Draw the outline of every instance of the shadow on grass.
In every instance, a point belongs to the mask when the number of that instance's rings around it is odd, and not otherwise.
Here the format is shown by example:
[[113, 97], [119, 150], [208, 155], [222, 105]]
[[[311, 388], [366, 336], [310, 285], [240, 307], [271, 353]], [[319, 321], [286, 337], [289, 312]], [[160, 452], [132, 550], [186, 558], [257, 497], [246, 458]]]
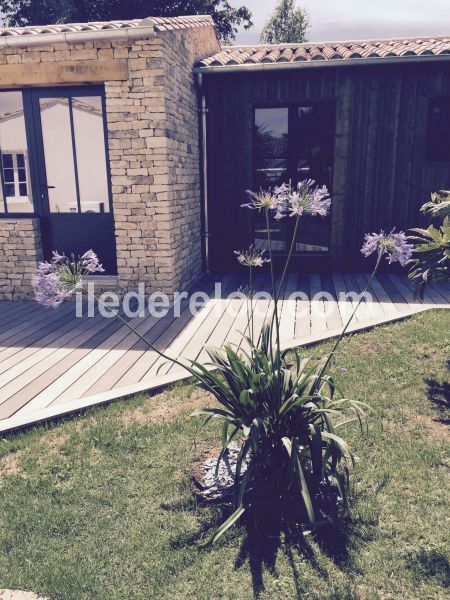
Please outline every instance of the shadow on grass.
[[[325, 582], [330, 576], [328, 569], [324, 565], [323, 554], [339, 568], [346, 571], [354, 571], [354, 566], [348, 551], [350, 546], [357, 547], [369, 542], [373, 537], [370, 533], [377, 525], [377, 520], [369, 521], [357, 516], [353, 518], [348, 511], [337, 524], [322, 527], [313, 534], [304, 533], [299, 526], [275, 521], [262, 514], [259, 518], [248, 516], [242, 519], [240, 528], [232, 529], [226, 532], [227, 542], [241, 540], [234, 567], [238, 570], [248, 565], [251, 574], [254, 599], [258, 599], [265, 590], [264, 581], [264, 571], [277, 575], [276, 564], [279, 553], [284, 553], [289, 563], [296, 592], [295, 597], [302, 598], [305, 591], [302, 587], [300, 568], [301, 562], [306, 560]], [[200, 544], [209, 539], [217, 528], [230, 515], [230, 507], [215, 506], [212, 513], [205, 516], [195, 533], [179, 536], [171, 542], [171, 548], [178, 549], [185, 547], [196, 547], [202, 551], [213, 551], [214, 547], [208, 546], [200, 548]], [[161, 506], [166, 510], [193, 510], [194, 506], [184, 502], [182, 507], [178, 504]]]
[[[424, 379], [427, 386], [427, 395], [429, 400], [433, 405], [437, 411], [438, 415], [436, 420], [446, 425], [450, 425], [450, 383], [447, 381], [440, 382], [435, 379]], [[447, 368], [450, 373], [450, 359], [447, 363]]]
[[329, 572], [321, 563], [312, 542], [317, 542], [321, 550], [325, 547], [333, 552], [339, 546], [339, 555], [347, 543], [344, 539], [337, 535], [333, 527], [327, 533], [324, 529], [313, 536], [306, 535], [296, 527], [284, 524], [277, 528], [273, 527], [271, 531], [267, 531], [267, 521], [263, 522], [260, 527], [253, 521], [246, 524], [245, 535], [234, 565], [238, 569], [248, 563], [251, 572], [254, 598], [258, 598], [265, 590], [263, 574], [266, 569], [276, 576], [276, 560], [279, 552], [284, 552], [288, 560], [292, 572], [292, 576], [296, 591], [296, 597], [300, 598], [303, 593], [299, 565], [302, 560], [308, 560], [316, 572], [325, 580], [329, 579]]
[[419, 581], [427, 578], [431, 578], [441, 587], [446, 588], [450, 588], [450, 565], [446, 552], [435, 549], [419, 549], [407, 557], [408, 567], [412, 572], [414, 577]]

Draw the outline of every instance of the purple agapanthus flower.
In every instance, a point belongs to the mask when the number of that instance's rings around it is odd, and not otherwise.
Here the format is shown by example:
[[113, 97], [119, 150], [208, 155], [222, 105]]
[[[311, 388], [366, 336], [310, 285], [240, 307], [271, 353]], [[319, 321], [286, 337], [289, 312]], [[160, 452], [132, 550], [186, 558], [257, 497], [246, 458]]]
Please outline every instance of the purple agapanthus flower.
[[54, 251], [51, 262], [40, 262], [37, 274], [33, 276], [32, 281], [36, 301], [40, 304], [47, 307], [57, 308], [63, 301], [71, 296], [81, 285], [83, 276], [104, 271], [95, 253], [91, 249], [80, 257], [76, 258], [73, 255], [71, 259], [65, 255]]
[[381, 256], [385, 255], [389, 263], [397, 262], [402, 266], [406, 266], [409, 262], [412, 256], [413, 249], [413, 245], [408, 243], [406, 234], [402, 231], [395, 233], [394, 229], [387, 235], [383, 230], [378, 233], [366, 234], [364, 243], [361, 249], [362, 254], [367, 257], [376, 252]]
[[314, 180], [308, 179], [299, 182], [295, 188], [286, 183], [276, 187], [272, 190], [261, 190], [257, 193], [248, 191], [251, 201], [250, 203], [243, 204], [242, 206], [256, 210], [267, 209], [274, 212], [274, 218], [278, 220], [288, 216], [293, 216], [298, 217], [304, 214], [314, 216], [318, 215], [325, 216], [328, 214], [331, 204], [331, 199], [326, 186], [319, 187]]
[[238, 262], [244, 266], [251, 267], [262, 267], [266, 263], [270, 262], [270, 260], [264, 256], [265, 250], [258, 251], [252, 244], [247, 250], [241, 251], [234, 251], [237, 257]]
[[319, 215], [323, 217], [327, 215], [331, 205], [331, 199], [328, 190], [325, 186], [319, 187], [314, 180], [307, 179], [298, 183], [296, 188], [292, 193], [289, 199], [288, 209], [290, 216], [300, 216], [305, 213], [314, 216]]
[[254, 192], [250, 190], [246, 192], [250, 198], [250, 202], [242, 204], [241, 207], [245, 208], [249, 208], [253, 210], [270, 209], [276, 209], [276, 200], [270, 189], [266, 190], [260, 189], [259, 192]]
[[80, 260], [82, 267], [86, 272], [91, 274], [97, 272], [103, 272], [104, 270], [101, 265], [97, 256], [92, 250], [89, 250], [81, 256]]

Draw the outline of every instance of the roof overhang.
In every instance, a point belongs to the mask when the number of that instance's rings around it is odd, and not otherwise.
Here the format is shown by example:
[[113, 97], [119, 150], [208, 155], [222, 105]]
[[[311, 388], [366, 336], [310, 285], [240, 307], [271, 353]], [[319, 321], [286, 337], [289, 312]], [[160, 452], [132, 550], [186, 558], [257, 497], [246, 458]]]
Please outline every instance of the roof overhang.
[[194, 68], [195, 72], [201, 74], [222, 74], [259, 72], [280, 71], [323, 68], [330, 67], [338, 68], [359, 66], [392, 65], [417, 64], [447, 62], [450, 64], [450, 54], [442, 54], [440, 55], [402, 56], [374, 57], [346, 59], [320, 60], [289, 62], [276, 62], [264, 63], [203, 66], [198, 66]]
[[193, 16], [164, 18], [160, 17], [119, 21], [51, 25], [47, 26], [31, 26], [15, 28], [0, 28], [0, 49], [7, 48], [33, 47], [54, 44], [72, 44], [99, 41], [120, 41], [131, 42], [138, 39], [146, 39], [156, 37], [165, 32], [171, 31], [186, 30], [197, 27], [214, 26], [214, 23], [210, 15], [195, 15]]

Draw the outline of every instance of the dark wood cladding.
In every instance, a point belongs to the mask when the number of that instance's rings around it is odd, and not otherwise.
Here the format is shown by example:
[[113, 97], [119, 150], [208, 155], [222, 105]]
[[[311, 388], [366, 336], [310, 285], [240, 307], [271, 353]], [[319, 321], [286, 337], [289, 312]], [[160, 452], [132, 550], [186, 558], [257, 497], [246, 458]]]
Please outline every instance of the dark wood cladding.
[[210, 220], [210, 250], [212, 267], [219, 270], [229, 268], [233, 249], [247, 246], [251, 240], [252, 214], [239, 206], [246, 198], [245, 191], [253, 187], [253, 109], [258, 106], [283, 105], [308, 101], [334, 100], [336, 104], [336, 131], [332, 194], [333, 198], [330, 264], [332, 268], [357, 268], [361, 265], [360, 250], [364, 233], [395, 227], [405, 229], [424, 223], [418, 211], [431, 192], [450, 187], [450, 163], [426, 163], [426, 135], [429, 98], [450, 97], [450, 62], [438, 64], [425, 61], [421, 64], [362, 66], [282, 71], [231, 73], [206, 75], [204, 79], [207, 100], [208, 156], [208, 189]]

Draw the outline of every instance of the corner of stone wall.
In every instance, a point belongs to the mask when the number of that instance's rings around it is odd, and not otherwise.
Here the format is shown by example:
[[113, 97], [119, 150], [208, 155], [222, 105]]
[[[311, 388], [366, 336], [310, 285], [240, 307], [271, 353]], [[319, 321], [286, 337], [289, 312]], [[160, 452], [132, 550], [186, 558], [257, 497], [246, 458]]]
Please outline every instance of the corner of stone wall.
[[171, 295], [175, 290], [185, 289], [201, 275], [202, 266], [201, 247], [201, 190], [197, 92], [192, 68], [199, 59], [216, 51], [219, 47], [214, 27], [200, 27], [161, 33], [157, 38], [134, 40], [128, 51], [129, 80], [105, 84], [110, 161], [116, 234], [119, 287], [121, 291], [135, 289], [140, 281], [145, 284], [146, 292], [161, 291]]

